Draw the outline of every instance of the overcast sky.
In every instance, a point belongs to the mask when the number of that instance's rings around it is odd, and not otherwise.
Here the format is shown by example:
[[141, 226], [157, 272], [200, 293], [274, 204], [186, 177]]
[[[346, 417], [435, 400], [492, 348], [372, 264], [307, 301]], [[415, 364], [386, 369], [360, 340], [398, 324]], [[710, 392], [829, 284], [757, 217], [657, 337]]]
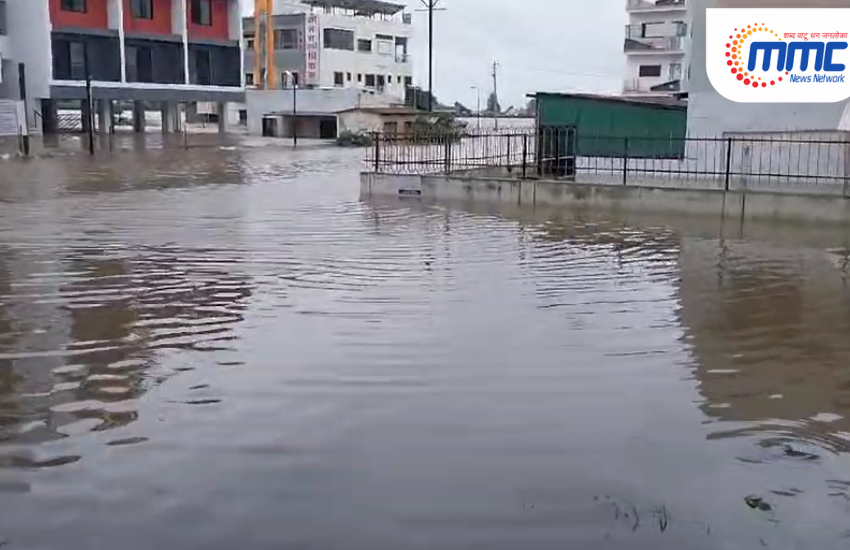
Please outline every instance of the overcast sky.
[[[476, 93], [470, 86], [480, 86], [483, 103], [492, 87], [491, 62], [499, 61], [498, 74], [499, 95], [502, 106], [524, 104], [526, 93], [537, 91], [573, 91], [616, 92], [621, 91], [625, 60], [623, 52], [624, 26], [627, 22], [624, 0], [440, 0], [440, 6], [447, 9], [435, 13], [434, 90], [439, 100], [444, 103], [459, 101], [475, 109]], [[413, 11], [415, 34], [412, 47], [415, 66], [415, 81], [427, 89], [427, 13]], [[408, 5], [411, 10], [423, 8], [421, 0], [394, 0]], [[242, 0], [249, 12], [253, 3], [249, 0]]]

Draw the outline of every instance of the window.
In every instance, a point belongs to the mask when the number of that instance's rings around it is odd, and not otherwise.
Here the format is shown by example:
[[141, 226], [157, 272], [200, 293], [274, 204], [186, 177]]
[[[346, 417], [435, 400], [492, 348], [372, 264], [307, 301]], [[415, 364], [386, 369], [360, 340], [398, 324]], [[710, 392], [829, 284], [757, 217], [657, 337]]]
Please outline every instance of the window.
[[210, 52], [206, 50], [196, 50], [194, 53], [196, 82], [194, 83], [201, 85], [210, 85], [212, 80], [210, 56]]
[[368, 39], [358, 39], [357, 44], [357, 51], [362, 52], [372, 52], [372, 41]]
[[661, 77], [661, 65], [641, 65], [639, 68], [639, 77]]
[[153, 82], [152, 48], [148, 47], [125, 46], [126, 72], [128, 82]]
[[363, 81], [363, 77], [362, 73], [358, 73], [357, 76], [357, 82], [360, 83]]
[[87, 12], [86, 0], [61, 0], [61, 10], [66, 11], [83, 13]]
[[296, 49], [298, 37], [296, 29], [280, 29], [274, 31], [274, 50], [281, 50]]
[[138, 19], [144, 19], [153, 20], [153, 0], [131, 0], [131, 13], [133, 18]]
[[324, 41], [323, 39], [324, 48], [331, 49], [354, 51], [354, 35], [353, 31], [344, 30], [340, 29], [326, 28], [323, 34]]
[[348, 72], [346, 75], [346, 80], [349, 82], [353, 81], [352, 80], [352, 73]]
[[408, 76], [404, 77], [404, 83], [406, 87], [411, 87], [412, 85], [412, 77]]
[[245, 48], [253, 50], [255, 42], [255, 34], [252, 32], [245, 32], [243, 36], [245, 43]]
[[85, 43], [81, 42], [69, 42], [69, 55], [70, 77], [73, 80], [86, 80], [86, 52]]
[[398, 84], [402, 84], [403, 80], [403, 78], [400, 74], [397, 78], [397, 82]]
[[254, 74], [249, 72], [245, 74], [245, 82], [246, 86], [253, 86], [254, 84]]
[[383, 131], [386, 133], [396, 133], [398, 130], [398, 123], [395, 121], [389, 121], [384, 123], [383, 127]]
[[212, 17], [211, 0], [191, 0], [191, 20], [193, 24], [205, 26], [212, 26]]
[[7, 33], [6, 8], [6, 4], [5, 0], [0, 0], [0, 35], [6, 35]]
[[336, 86], [340, 86], [340, 87], [344, 85], [344, 74], [341, 72], [335, 72], [334, 75], [334, 85]]
[[371, 74], [367, 74], [365, 77], [365, 86], [374, 88], [375, 86], [375, 75]]
[[385, 79], [384, 75], [376, 75], [377, 77], [377, 88], [382, 90], [385, 86]]

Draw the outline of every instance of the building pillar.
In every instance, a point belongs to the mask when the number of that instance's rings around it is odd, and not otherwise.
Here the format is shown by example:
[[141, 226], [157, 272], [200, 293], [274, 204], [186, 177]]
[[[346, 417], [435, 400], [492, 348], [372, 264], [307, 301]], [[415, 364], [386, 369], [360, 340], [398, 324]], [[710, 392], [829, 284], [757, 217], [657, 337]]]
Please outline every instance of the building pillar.
[[134, 132], [141, 133], [145, 132], [146, 128], [146, 123], [144, 103], [141, 101], [133, 101], [133, 126]]
[[218, 125], [218, 129], [219, 133], [225, 133], [227, 124], [227, 102], [219, 102], [217, 105]]
[[184, 103], [174, 103], [171, 112], [172, 119], [171, 126], [174, 132], [179, 133], [183, 131]]
[[169, 134], [172, 130], [172, 115], [171, 110], [172, 104], [168, 101], [162, 101], [160, 105], [161, 129], [163, 134]]
[[57, 133], [57, 121], [58, 117], [56, 105], [54, 101], [50, 99], [41, 99], [42, 130], [43, 134], [50, 135]]
[[112, 100], [97, 100], [97, 129], [99, 133], [106, 134], [110, 132], [112, 119], [112, 110], [111, 108]]
[[93, 118], [91, 108], [92, 106], [90, 102], [84, 99], [80, 101], [81, 110], [81, 114], [82, 132], [87, 133], [92, 130]]

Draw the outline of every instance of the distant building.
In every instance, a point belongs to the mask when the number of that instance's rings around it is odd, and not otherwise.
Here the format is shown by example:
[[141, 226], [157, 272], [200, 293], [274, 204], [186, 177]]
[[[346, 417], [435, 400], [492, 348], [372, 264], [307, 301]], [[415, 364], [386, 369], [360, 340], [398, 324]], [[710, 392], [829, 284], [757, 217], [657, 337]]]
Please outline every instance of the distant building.
[[[107, 129], [113, 117], [112, 104], [115, 100], [134, 101], [138, 111], [144, 112], [143, 102], [162, 102], [165, 130], [180, 122], [178, 105], [185, 102], [208, 101], [224, 104], [244, 99], [241, 41], [242, 34], [240, 0], [0, 0], [0, 99], [19, 99], [18, 63], [25, 63], [29, 125], [50, 133], [56, 130], [57, 101], [77, 102], [86, 113], [86, 75], [91, 77], [92, 93], [101, 129]], [[144, 117], [135, 116], [137, 129], [144, 127]]]
[[403, 106], [394, 107], [366, 107], [350, 109], [338, 113], [340, 133], [345, 131], [357, 133], [362, 132], [383, 132], [392, 134], [399, 133], [412, 133], [416, 119], [422, 115], [422, 111]]
[[625, 30], [624, 50], [626, 58], [626, 73], [622, 94], [629, 96], [667, 96], [674, 95], [682, 91], [687, 77], [687, 62], [690, 39], [689, 35], [688, 12], [686, 0], [627, 0], [626, 5], [630, 21]]
[[403, 12], [405, 5], [373, 0], [293, 0], [275, 3], [271, 33], [265, 43], [271, 45], [267, 54], [273, 58], [273, 73], [269, 75], [257, 56], [263, 37], [258, 35], [257, 23], [253, 17], [244, 18], [246, 83], [263, 89], [290, 87], [294, 84], [300, 87], [351, 88], [366, 90], [403, 100], [406, 87], [411, 86], [413, 65], [410, 54], [410, 43], [412, 35], [411, 15]]

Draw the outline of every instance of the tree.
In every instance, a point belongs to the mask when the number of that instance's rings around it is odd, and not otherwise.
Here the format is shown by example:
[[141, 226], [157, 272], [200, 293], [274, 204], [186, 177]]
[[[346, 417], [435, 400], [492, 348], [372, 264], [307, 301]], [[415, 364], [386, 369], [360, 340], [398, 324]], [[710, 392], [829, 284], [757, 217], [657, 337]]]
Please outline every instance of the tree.
[[455, 102], [454, 107], [454, 111], [457, 116], [469, 117], [473, 114], [472, 110], [468, 108], [464, 105], [459, 102]]
[[524, 114], [527, 116], [532, 117], [536, 116], [537, 106], [535, 98], [531, 98], [528, 102], [525, 108]]
[[499, 104], [498, 99], [495, 93], [491, 92], [487, 100], [487, 110], [489, 113], [496, 114], [501, 113], [501, 109]]

